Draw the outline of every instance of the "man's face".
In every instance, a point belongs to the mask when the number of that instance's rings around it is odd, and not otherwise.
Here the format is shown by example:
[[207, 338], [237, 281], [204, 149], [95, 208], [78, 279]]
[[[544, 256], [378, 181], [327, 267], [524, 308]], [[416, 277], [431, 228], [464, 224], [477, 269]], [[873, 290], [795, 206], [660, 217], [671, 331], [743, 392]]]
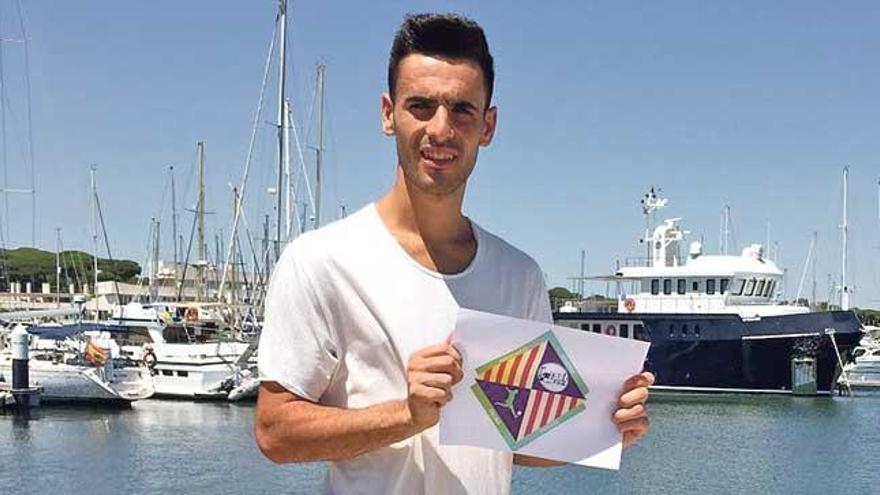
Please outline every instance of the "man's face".
[[438, 58], [413, 53], [399, 61], [395, 100], [384, 94], [382, 101], [382, 114], [383, 132], [396, 136], [398, 159], [408, 186], [432, 195], [445, 196], [461, 190], [475, 165], [479, 147], [490, 144], [495, 129], [497, 113], [495, 107], [486, 109], [487, 94], [481, 68], [472, 61]]

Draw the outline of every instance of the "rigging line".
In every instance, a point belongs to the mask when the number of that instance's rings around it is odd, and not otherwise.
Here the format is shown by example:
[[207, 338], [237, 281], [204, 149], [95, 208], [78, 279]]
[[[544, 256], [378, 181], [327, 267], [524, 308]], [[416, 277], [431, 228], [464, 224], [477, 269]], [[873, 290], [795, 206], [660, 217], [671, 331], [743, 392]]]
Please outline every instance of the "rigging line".
[[[9, 208], [8, 199], [8, 180], [6, 130], [6, 116], [7, 104], [5, 76], [3, 58], [3, 40], [2, 23], [0, 23], [0, 161], [2, 161], [2, 175], [3, 181], [2, 185], [3, 193], [3, 221], [0, 230], [5, 229], [6, 238], [9, 234], [8, 227], [9, 219], [8, 212]], [[2, 19], [2, 12], [0, 12], [0, 19]], [[2, 10], [2, 4], [0, 4], [0, 10]], [[5, 240], [2, 248], [5, 248]]]
[[317, 84], [312, 88], [312, 92], [310, 100], [310, 105], [306, 120], [302, 123], [304, 135], [304, 143], [308, 144], [311, 138], [312, 125], [314, 116], [314, 112], [317, 105], [317, 89], [318, 91]]
[[[250, 141], [246, 158], [244, 171], [236, 202], [232, 227], [230, 236], [234, 235], [237, 229], [241, 213], [243, 200], [245, 193], [257, 132], [265, 98], [265, 93], [276, 39], [278, 36], [280, 13], [276, 17], [275, 25], [273, 31], [266, 60], [264, 73], [257, 108], [255, 113]], [[231, 252], [227, 254], [223, 269], [221, 273], [221, 281], [218, 287], [218, 298], [221, 298], [225, 287], [226, 278], [231, 260]], [[228, 245], [232, 244], [232, 236]]]
[[[254, 272], [257, 274], [262, 274], [262, 268], [259, 263], [257, 255], [257, 252], [253, 238], [246, 219], [246, 215], [242, 215], [242, 220], [244, 225], [245, 231], [245, 235], [247, 239], [253, 255], [254, 261]], [[261, 284], [263, 280], [262, 275], [259, 275], [259, 280]]]
[[335, 152], [336, 147], [335, 134], [333, 130], [333, 122], [331, 117], [332, 113], [330, 112], [326, 112], [327, 127], [329, 139], [331, 147], [330, 149], [335, 151], [330, 156], [329, 165], [330, 163], [330, 169], [332, 177], [331, 183], [334, 196], [337, 206], [337, 214], [339, 214], [339, 207], [343, 206], [344, 204], [340, 198], [339, 189], [339, 178], [342, 174], [339, 173], [338, 164], [338, 157]]
[[[102, 230], [104, 242], [108, 257], [110, 262], [114, 261], [111, 251], [104, 221], [100, 200], [96, 191], [95, 194], [95, 202]], [[117, 301], [121, 302], [121, 297], [117, 280], [114, 279], [114, 289]], [[95, 293], [97, 296], [97, 287], [95, 287]]]
[[[154, 218], [150, 225], [149, 233], [146, 245], [147, 245], [146, 251], [147, 253], [144, 258], [144, 262], [142, 266], [150, 266], [147, 264], [151, 263], [151, 253], [152, 249], [151, 246], [153, 238], [155, 225], [155, 221]], [[140, 276], [136, 285], [136, 292], [138, 301], [142, 301], [143, 294], [141, 291], [143, 284], [143, 276]]]
[[32, 216], [32, 246], [36, 247], [36, 200], [35, 177], [35, 166], [33, 138], [32, 111], [30, 73], [29, 48], [28, 38], [24, 23], [20, 0], [16, 0], [16, 8], [19, 20], [20, 31], [23, 39], [26, 88], [26, 101], [28, 128], [28, 154], [30, 163]]
[[[294, 138], [297, 150], [297, 154], [299, 155], [302, 175], [304, 181], [313, 217], [316, 213], [314, 202], [314, 196], [308, 178], [305, 159], [302, 146], [295, 125], [292, 126]], [[297, 187], [299, 183], [299, 177], [296, 178], [294, 189], [294, 196], [298, 198], [297, 191]], [[300, 233], [306, 227], [300, 224]], [[291, 107], [291, 112], [293, 115], [293, 107]]]
[[[63, 240], [59, 235], [59, 251], [63, 274], [64, 274], [66, 284], [69, 286], [70, 284], [70, 275], [65, 256]], [[60, 287], [59, 290], [60, 293]]]
[[189, 261], [192, 248], [197, 220], [197, 215], [194, 214], [193, 221], [185, 258], [184, 259], [184, 264], [180, 279], [178, 280], [177, 302], [180, 302], [182, 298], [182, 292], [185, 284], [187, 269], [189, 265]]

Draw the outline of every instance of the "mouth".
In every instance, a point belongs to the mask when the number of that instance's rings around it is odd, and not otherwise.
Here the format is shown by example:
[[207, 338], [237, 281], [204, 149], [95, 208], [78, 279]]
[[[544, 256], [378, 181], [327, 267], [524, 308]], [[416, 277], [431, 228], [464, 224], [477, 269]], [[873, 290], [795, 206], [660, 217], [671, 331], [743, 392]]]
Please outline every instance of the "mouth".
[[431, 147], [420, 148], [420, 155], [423, 161], [424, 161], [430, 166], [441, 168], [449, 165], [457, 158], [457, 154], [453, 151]]

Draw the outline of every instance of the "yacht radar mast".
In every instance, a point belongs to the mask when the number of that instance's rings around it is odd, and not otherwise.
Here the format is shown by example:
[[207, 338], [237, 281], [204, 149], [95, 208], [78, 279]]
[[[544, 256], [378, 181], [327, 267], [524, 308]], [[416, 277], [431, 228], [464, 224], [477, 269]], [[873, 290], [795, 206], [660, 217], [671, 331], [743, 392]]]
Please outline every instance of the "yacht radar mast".
[[660, 196], [661, 189], [652, 186], [640, 201], [646, 224], [644, 238], [640, 241], [647, 244], [647, 256], [650, 261], [652, 256], [651, 233], [656, 220], [656, 211], [660, 209], [665, 208], [668, 204], [668, 199]]

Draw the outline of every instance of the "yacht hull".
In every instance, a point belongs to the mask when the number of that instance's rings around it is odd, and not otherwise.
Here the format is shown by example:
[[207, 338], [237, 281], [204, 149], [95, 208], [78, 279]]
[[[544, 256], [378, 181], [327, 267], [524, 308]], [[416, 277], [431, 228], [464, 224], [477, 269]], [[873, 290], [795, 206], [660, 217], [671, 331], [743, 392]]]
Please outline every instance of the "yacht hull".
[[[31, 386], [38, 386], [42, 388], [41, 401], [46, 403], [59, 402], [94, 402], [125, 405], [137, 400], [148, 398], [153, 394], [152, 382], [146, 369], [112, 369], [112, 381], [108, 381], [105, 376], [107, 372], [105, 368], [71, 365], [31, 359], [29, 363], [29, 381]], [[0, 375], [6, 382], [11, 382], [11, 365], [5, 361], [0, 361]]]
[[[554, 315], [557, 324], [591, 331], [598, 322], [603, 333], [612, 326], [616, 331], [625, 323], [630, 337], [652, 342], [644, 367], [656, 375], [658, 389], [703, 392], [728, 392], [790, 393], [792, 389], [792, 358], [807, 357], [815, 359], [817, 392], [827, 394], [833, 390], [840, 370], [835, 343], [843, 361], [862, 336], [861, 326], [854, 313], [847, 311], [830, 311], [744, 319], [735, 314], [683, 314], [559, 313]], [[830, 328], [834, 329], [833, 339], [826, 330]]]

